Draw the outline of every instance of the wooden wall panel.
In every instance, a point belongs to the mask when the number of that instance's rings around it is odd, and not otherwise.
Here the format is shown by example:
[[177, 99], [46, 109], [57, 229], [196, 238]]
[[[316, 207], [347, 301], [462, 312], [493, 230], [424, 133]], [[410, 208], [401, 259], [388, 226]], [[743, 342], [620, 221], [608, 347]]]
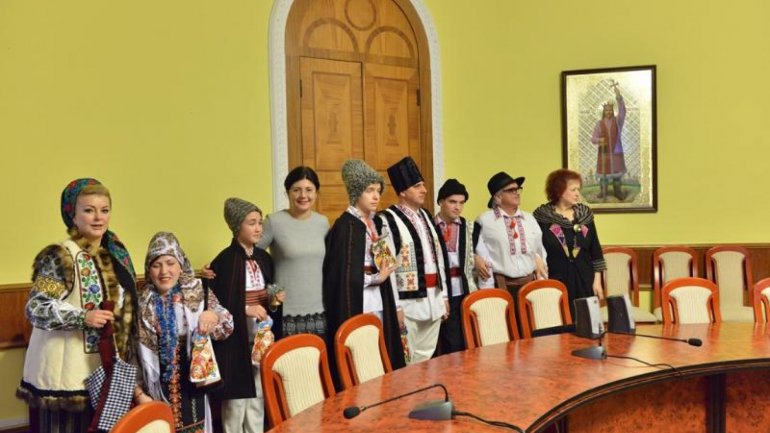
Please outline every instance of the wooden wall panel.
[[[637, 246], [615, 245], [604, 245], [607, 246], [624, 246], [633, 249], [638, 255], [638, 265], [640, 289], [650, 291], [652, 288], [652, 259], [654, 251], [658, 248], [665, 246], [674, 246], [675, 244], [667, 245], [641, 245]], [[754, 282], [764, 278], [770, 277], [770, 244], [740, 244], [748, 249], [751, 255], [752, 269]], [[687, 246], [695, 249], [698, 253], [699, 267], [702, 274], [698, 276], [705, 278], [705, 254], [708, 249], [716, 245], [694, 244], [677, 244], [683, 246]]]
[[17, 284], [13, 285], [6, 285], [0, 288], [0, 349], [5, 349], [19, 347], [25, 347], [28, 343], [31, 330], [31, 326], [26, 318], [24, 310], [30, 286], [30, 284]]
[[[25, 314], [25, 307], [31, 285], [31, 283], [21, 283], [17, 284], [12, 284], [0, 285], [0, 350], [13, 348], [26, 347], [28, 343], [32, 328]], [[141, 290], [144, 286], [144, 279], [140, 277], [137, 281], [137, 287]]]

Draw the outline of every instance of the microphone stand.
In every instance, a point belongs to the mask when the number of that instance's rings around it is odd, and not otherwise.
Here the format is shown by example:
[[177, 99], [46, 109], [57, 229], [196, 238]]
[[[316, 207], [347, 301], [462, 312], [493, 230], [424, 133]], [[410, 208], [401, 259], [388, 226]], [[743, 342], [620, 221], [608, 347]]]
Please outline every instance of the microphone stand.
[[579, 357], [586, 359], [597, 360], [601, 360], [606, 359], [607, 355], [605, 348], [602, 344], [602, 339], [606, 332], [601, 332], [598, 337], [598, 345], [581, 349], [574, 350], [570, 353], [574, 356]]
[[445, 396], [443, 400], [433, 400], [422, 403], [415, 407], [409, 414], [409, 418], [427, 420], [451, 420], [453, 413], [453, 404], [449, 399], [448, 391], [444, 385], [439, 383], [428, 386], [375, 403], [371, 405], [359, 407], [355, 406], [348, 407], [343, 411], [343, 415], [347, 420], [355, 417], [365, 410], [427, 390], [432, 388], [439, 387], [443, 389]]

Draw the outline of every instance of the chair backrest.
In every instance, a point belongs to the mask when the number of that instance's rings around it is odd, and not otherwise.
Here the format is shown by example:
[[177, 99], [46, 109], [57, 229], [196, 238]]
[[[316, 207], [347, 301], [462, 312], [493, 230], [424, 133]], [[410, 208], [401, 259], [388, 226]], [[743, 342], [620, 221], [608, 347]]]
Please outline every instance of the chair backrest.
[[547, 279], [533, 281], [526, 284], [519, 290], [518, 299], [519, 316], [521, 321], [523, 332], [523, 338], [531, 338], [534, 330], [572, 324], [567, 288], [564, 284], [556, 280]]
[[265, 353], [261, 362], [260, 371], [266, 412], [272, 428], [286, 419], [327, 398], [336, 395], [330, 374], [326, 345], [320, 337], [310, 334], [298, 334], [276, 341]]
[[764, 278], [753, 285], [753, 306], [755, 323], [770, 323], [770, 278]]
[[516, 323], [513, 297], [505, 290], [494, 288], [478, 290], [471, 293], [463, 299], [462, 306], [463, 331], [466, 345], [468, 349], [520, 339]]
[[142, 404], [133, 408], [117, 422], [110, 433], [175, 433], [175, 427], [173, 414], [170, 406], [164, 402], [154, 401], [148, 403]]
[[724, 246], [711, 247], [705, 254], [706, 272], [706, 278], [716, 283], [720, 291], [720, 301], [725, 308], [732, 307], [743, 307], [751, 302], [750, 290], [753, 285], [750, 254], [747, 248], [739, 246]]
[[638, 258], [636, 253], [633, 249], [622, 247], [604, 247], [603, 254], [607, 268], [602, 274], [604, 283], [605, 295], [608, 296], [628, 294], [634, 306], [639, 306]]
[[714, 282], [701, 278], [686, 277], [672, 280], [663, 286], [662, 293], [663, 324], [716, 323], [722, 322], [719, 304], [719, 289]]
[[382, 323], [378, 317], [372, 314], [360, 314], [347, 319], [338, 329], [335, 336], [335, 352], [338, 371], [343, 389], [346, 389], [391, 371], [392, 369], [385, 342]]
[[661, 289], [668, 282], [676, 278], [691, 277], [699, 277], [699, 264], [697, 251], [690, 247], [676, 246], [669, 246], [657, 248], [653, 254], [653, 308], [658, 308], [662, 304]]

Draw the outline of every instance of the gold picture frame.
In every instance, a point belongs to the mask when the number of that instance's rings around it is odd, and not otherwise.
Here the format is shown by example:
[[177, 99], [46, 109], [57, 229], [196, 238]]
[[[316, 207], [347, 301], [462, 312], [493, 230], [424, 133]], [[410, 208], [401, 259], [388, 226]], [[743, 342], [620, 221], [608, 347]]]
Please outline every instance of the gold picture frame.
[[561, 75], [563, 163], [565, 167], [581, 173], [583, 180], [582, 190], [583, 200], [596, 212], [657, 212], [657, 182], [656, 65], [565, 71]]

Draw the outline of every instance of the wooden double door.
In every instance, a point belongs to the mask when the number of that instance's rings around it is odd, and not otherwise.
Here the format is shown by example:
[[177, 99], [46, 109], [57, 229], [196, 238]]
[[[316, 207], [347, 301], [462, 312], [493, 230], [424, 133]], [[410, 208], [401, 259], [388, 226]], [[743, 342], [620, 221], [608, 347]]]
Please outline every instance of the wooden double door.
[[381, 208], [396, 202], [397, 198], [387, 177], [386, 168], [408, 155], [412, 156], [420, 167], [430, 191], [432, 187], [432, 150], [429, 126], [425, 126], [421, 90], [423, 76], [420, 69], [418, 43], [410, 22], [395, 0], [297, 0], [291, 8], [286, 33], [288, 90], [296, 84], [295, 91], [288, 91], [289, 146], [289, 167], [300, 165], [312, 166], [318, 173], [322, 185], [316, 209], [333, 221], [350, 203], [339, 171], [344, 161], [353, 158], [362, 159], [382, 174], [387, 184]]

